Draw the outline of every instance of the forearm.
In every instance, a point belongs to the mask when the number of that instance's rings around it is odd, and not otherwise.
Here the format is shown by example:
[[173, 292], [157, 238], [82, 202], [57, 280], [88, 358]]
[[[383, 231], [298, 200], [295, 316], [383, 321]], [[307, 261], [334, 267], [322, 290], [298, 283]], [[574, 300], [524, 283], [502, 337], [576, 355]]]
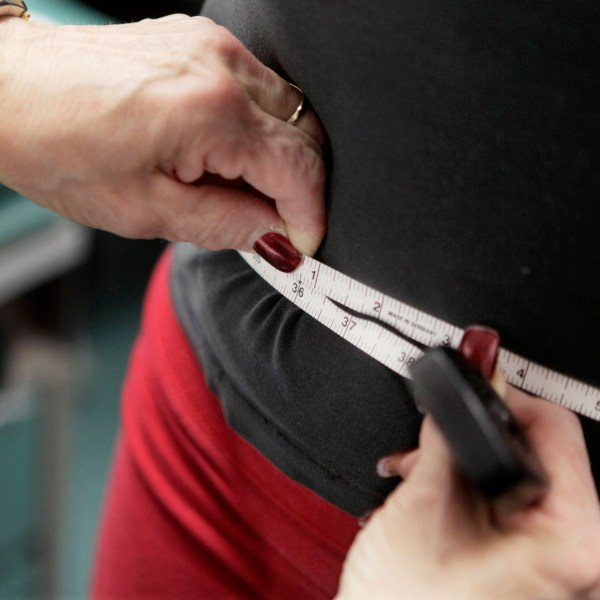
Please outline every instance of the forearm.
[[22, 40], [21, 36], [28, 24], [14, 17], [1, 17], [0, 22], [0, 94], [4, 111], [3, 117], [0, 121], [0, 182], [9, 184], [10, 174], [18, 160], [15, 156], [15, 143], [24, 111], [23, 105], [25, 98], [19, 97], [19, 87], [18, 76], [19, 70], [23, 68], [20, 57], [20, 52], [22, 48]]
[[109, 48], [99, 53], [99, 45], [113, 40], [94, 39], [95, 27], [80, 27], [56, 26], [38, 22], [26, 22], [12, 18], [0, 23], [0, 88], [7, 117], [0, 120], [0, 181], [39, 202], [66, 188], [73, 181], [84, 181], [92, 185], [95, 173], [105, 179], [110, 173], [105, 170], [106, 162], [117, 162], [108, 156], [108, 148], [115, 148], [120, 138], [123, 146], [135, 143], [134, 128], [128, 128], [126, 119], [118, 120], [116, 107], [120, 104], [130, 106], [135, 105], [135, 98], [126, 98], [126, 66], [120, 66], [116, 78], [114, 64], [127, 64], [128, 48]]
[[[10, 18], [0, 21], [0, 92], [5, 113], [0, 121], [0, 181], [24, 196], [75, 221], [128, 237], [191, 241], [203, 247], [249, 249], [266, 231], [285, 231], [301, 252], [314, 253], [325, 231], [323, 189], [325, 176], [321, 145], [325, 137], [314, 113], [309, 108], [294, 127], [285, 122], [298, 105], [298, 94], [285, 81], [257, 61], [235, 37], [207, 19], [174, 15], [165, 18], [121, 25], [91, 26], [56, 26]], [[207, 173], [245, 184], [233, 187], [201, 179]]]
[[38, 147], [28, 147], [32, 132], [40, 125], [39, 115], [44, 111], [44, 105], [32, 84], [34, 58], [36, 54], [47, 58], [46, 69], [52, 62], [51, 53], [47, 52], [50, 26], [40, 23], [28, 22], [12, 17], [2, 17], [0, 21], [0, 93], [4, 113], [0, 123], [0, 182], [4, 184], [18, 189], [29, 173], [28, 159], [40, 151]]

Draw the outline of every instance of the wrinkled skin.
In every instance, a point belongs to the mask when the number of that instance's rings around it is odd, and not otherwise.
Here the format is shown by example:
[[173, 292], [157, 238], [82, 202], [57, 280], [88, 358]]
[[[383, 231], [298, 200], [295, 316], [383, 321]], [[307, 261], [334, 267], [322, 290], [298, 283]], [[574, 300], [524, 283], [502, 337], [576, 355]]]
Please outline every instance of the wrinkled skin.
[[233, 35], [204, 17], [173, 16], [123, 25], [95, 26], [56, 26], [10, 18], [0, 19], [0, 89], [6, 113], [0, 124], [0, 181], [34, 201], [80, 223], [130, 237], [188, 241], [207, 248], [249, 249], [260, 234], [272, 229], [286, 233], [301, 252], [313, 254], [326, 231], [323, 195], [325, 172], [322, 157], [324, 133], [313, 111], [306, 110], [294, 127], [286, 123], [300, 102], [300, 93], [252, 56]]
[[579, 421], [568, 410], [510, 388], [506, 399], [550, 476], [550, 489], [540, 503], [518, 509], [494, 509], [467, 485], [457, 472], [444, 440], [430, 418], [425, 419], [418, 450], [394, 456], [395, 472], [405, 478], [359, 534], [347, 557], [338, 598], [345, 600], [362, 598], [447, 600], [464, 599], [559, 600], [600, 598], [600, 510]]

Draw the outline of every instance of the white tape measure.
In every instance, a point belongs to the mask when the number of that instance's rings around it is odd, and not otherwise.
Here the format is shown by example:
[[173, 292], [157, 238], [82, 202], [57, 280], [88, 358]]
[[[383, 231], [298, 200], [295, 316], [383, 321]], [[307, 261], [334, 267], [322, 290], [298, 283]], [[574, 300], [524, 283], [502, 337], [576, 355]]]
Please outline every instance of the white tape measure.
[[[458, 347], [463, 334], [463, 330], [383, 294], [309, 257], [304, 257], [300, 266], [292, 273], [287, 274], [279, 271], [255, 254], [239, 252], [253, 269], [278, 291], [304, 311], [367, 354], [402, 376], [409, 378], [408, 366], [423, 354], [423, 349], [436, 346]], [[498, 361], [509, 383], [528, 392], [552, 401], [578, 413], [600, 421], [600, 390], [535, 363], [504, 349], [500, 349]]]

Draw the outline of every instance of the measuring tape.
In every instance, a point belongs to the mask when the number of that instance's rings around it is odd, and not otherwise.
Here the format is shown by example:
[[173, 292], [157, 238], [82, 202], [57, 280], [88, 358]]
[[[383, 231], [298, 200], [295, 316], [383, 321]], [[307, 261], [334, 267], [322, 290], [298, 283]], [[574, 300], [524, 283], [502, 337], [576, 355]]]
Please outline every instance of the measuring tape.
[[[273, 287], [302, 310], [364, 352], [403, 377], [410, 378], [408, 367], [423, 355], [425, 349], [438, 346], [458, 347], [463, 335], [463, 330], [403, 303], [361, 283], [309, 257], [304, 257], [300, 266], [292, 273], [281, 273], [256, 254], [240, 252], [245, 261]], [[600, 390], [547, 368], [501, 348], [498, 357], [498, 362], [510, 384], [523, 390], [556, 403], [578, 413], [600, 421]]]

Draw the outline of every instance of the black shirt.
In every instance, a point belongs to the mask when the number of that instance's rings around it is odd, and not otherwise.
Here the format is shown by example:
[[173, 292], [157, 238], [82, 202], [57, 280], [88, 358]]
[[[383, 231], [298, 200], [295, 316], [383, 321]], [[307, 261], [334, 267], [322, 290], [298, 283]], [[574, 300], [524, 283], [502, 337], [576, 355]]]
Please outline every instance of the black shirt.
[[[465, 0], [343, 0], [208, 0], [204, 13], [227, 27], [266, 64], [303, 89], [323, 123], [332, 144], [327, 197], [329, 232], [316, 258], [360, 281], [459, 327], [478, 322], [498, 329], [506, 348], [587, 383], [600, 386], [599, 245], [600, 188], [599, 159], [600, 121], [597, 80], [600, 69], [596, 30], [600, 9], [595, 1], [506, 2]], [[374, 469], [378, 457], [416, 444], [420, 420], [407, 393], [406, 382], [335, 335], [276, 293], [233, 252], [206, 252], [184, 245], [178, 248], [172, 274], [172, 290], [179, 315], [231, 425], [283, 471], [347, 511], [357, 515], [379, 503], [395, 483], [378, 479]], [[598, 436], [598, 427], [589, 421], [587, 427]]]

